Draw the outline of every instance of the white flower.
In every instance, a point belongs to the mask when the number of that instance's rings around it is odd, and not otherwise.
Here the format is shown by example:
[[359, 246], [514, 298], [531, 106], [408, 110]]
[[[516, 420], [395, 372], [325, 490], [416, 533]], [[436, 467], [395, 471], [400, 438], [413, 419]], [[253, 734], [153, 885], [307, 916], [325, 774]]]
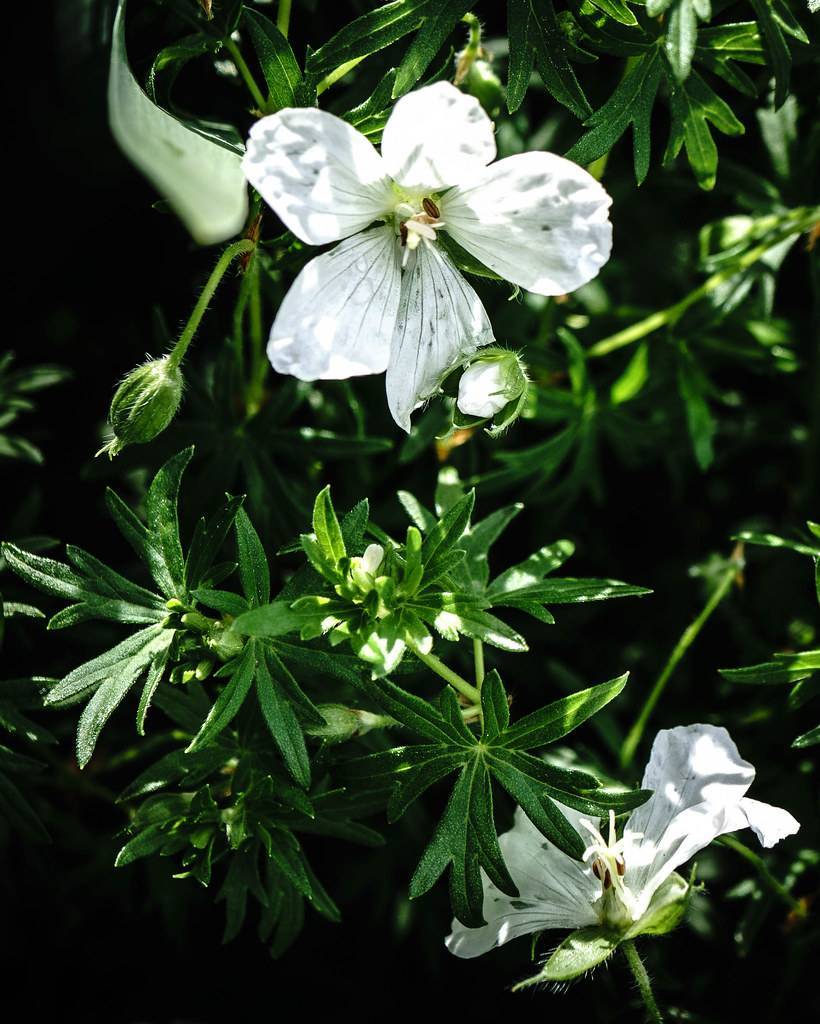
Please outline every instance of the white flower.
[[586, 171], [561, 157], [537, 151], [491, 162], [496, 154], [493, 125], [475, 98], [446, 83], [436, 83], [399, 99], [384, 129], [380, 153], [349, 123], [315, 108], [284, 109], [252, 126], [243, 165], [245, 175], [292, 232], [308, 244], [341, 243], [306, 265], [285, 297], [272, 327], [267, 353], [275, 369], [306, 380], [335, 379], [386, 371], [387, 402], [397, 424], [409, 431], [412, 410], [435, 392], [444, 373], [494, 337], [483, 304], [437, 240], [442, 230], [495, 273], [522, 287], [546, 296], [569, 292], [595, 277], [611, 250], [610, 197]]
[[527, 379], [520, 367], [516, 353], [494, 350], [494, 354], [486, 358], [480, 356], [466, 369], [460, 378], [456, 403], [458, 408], [464, 415], [490, 418], [512, 401], [519, 398], [527, 386]]
[[463, 958], [474, 957], [519, 936], [552, 928], [573, 929], [605, 924], [621, 932], [642, 917], [660, 886], [680, 866], [720, 835], [750, 827], [765, 848], [798, 831], [799, 823], [785, 810], [745, 797], [754, 777], [754, 768], [742, 758], [725, 728], [700, 724], [658, 732], [641, 785], [654, 794], [630, 815], [620, 840], [614, 834], [614, 815], [610, 815], [609, 836], [604, 840], [598, 823], [567, 807], [561, 809], [580, 832], [591, 836], [583, 863], [573, 860], [545, 839], [518, 807], [513, 828], [499, 838], [505, 861], [521, 894], [516, 899], [503, 894], [484, 876], [484, 927], [469, 930], [456, 920], [446, 942], [449, 951]]

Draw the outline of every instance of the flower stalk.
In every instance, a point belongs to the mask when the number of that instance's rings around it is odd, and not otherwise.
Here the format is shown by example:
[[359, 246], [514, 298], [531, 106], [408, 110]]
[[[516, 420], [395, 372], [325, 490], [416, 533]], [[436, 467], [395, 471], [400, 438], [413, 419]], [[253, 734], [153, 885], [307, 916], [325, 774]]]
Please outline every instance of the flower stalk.
[[646, 700], [622, 747], [620, 759], [622, 769], [628, 767], [632, 761], [649, 719], [675, 669], [699, 634], [701, 630], [730, 589], [742, 567], [742, 545], [738, 545], [733, 552], [716, 588], [711, 594], [700, 614], [684, 631], [669, 657]]
[[480, 701], [480, 691], [457, 673], [445, 665], [438, 657], [431, 653], [424, 653], [416, 645], [407, 643], [409, 647], [420, 661], [451, 685], [456, 691], [469, 700], [471, 704], [478, 705]]
[[662, 1024], [663, 1018], [654, 997], [648, 973], [636, 948], [633, 940], [625, 940], [620, 947], [629, 965], [647, 1011], [648, 1018], [655, 1024]]
[[772, 249], [794, 235], [798, 235], [807, 230], [817, 221], [818, 209], [799, 208], [784, 216], [784, 222], [788, 225], [784, 230], [749, 250], [730, 266], [712, 275], [701, 285], [676, 303], [592, 345], [586, 354], [591, 358], [600, 357], [631, 344], [664, 327], [674, 325], [690, 307], [714, 291], [737, 274], [753, 265]]
[[204, 314], [230, 264], [236, 257], [253, 251], [255, 244], [251, 239], [242, 239], [233, 243], [224, 250], [208, 279], [189, 318], [168, 358], [168, 365], [173, 368], [178, 367], [195, 335]]
[[776, 878], [771, 872], [763, 858], [739, 840], [734, 835], [725, 835], [718, 838], [717, 842], [735, 851], [755, 868], [764, 884], [786, 904], [792, 913], [801, 918], [806, 917], [807, 909], [803, 902], [794, 896], [785, 885]]

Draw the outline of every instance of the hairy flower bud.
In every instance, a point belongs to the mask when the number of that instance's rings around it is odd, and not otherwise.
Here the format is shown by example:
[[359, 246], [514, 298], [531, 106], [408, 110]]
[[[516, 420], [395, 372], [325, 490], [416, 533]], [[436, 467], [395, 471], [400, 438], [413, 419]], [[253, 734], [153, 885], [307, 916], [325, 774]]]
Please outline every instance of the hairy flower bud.
[[323, 740], [332, 744], [345, 742], [358, 735], [362, 735], [374, 728], [384, 727], [395, 723], [392, 719], [363, 710], [351, 708], [340, 704], [321, 704], [318, 709], [325, 721], [323, 726], [307, 725], [304, 729], [306, 734]]
[[514, 352], [496, 347], [483, 350], [470, 364], [460, 378], [456, 403], [459, 412], [465, 416], [486, 419], [494, 418], [494, 429], [509, 426], [520, 413], [527, 390], [528, 379], [522, 363]]
[[500, 113], [504, 96], [503, 86], [499, 78], [488, 61], [484, 59], [477, 59], [470, 67], [464, 80], [464, 86], [469, 93], [476, 97], [481, 105], [490, 117], [496, 117]]
[[114, 436], [97, 454], [105, 452], [112, 458], [128, 445], [148, 442], [162, 432], [172, 420], [180, 404], [183, 382], [181, 371], [167, 356], [157, 359], [152, 359], [132, 370], [119, 385], [113, 397], [109, 413], [109, 420]]

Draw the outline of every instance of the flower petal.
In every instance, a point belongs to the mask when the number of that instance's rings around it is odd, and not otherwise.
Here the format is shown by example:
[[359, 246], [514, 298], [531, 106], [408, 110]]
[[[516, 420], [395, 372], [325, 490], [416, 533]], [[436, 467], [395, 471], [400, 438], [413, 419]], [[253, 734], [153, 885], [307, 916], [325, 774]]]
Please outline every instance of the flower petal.
[[423, 244], [411, 255], [411, 261], [402, 278], [401, 300], [386, 378], [387, 397], [391, 413], [397, 424], [409, 433], [411, 412], [425, 399], [434, 394], [444, 373], [478, 348], [494, 341], [492, 327], [479, 297], [458, 271], [446, 253], [439, 246]]
[[383, 372], [387, 365], [400, 301], [401, 275], [396, 236], [391, 226], [381, 226], [344, 240], [332, 250], [313, 259], [301, 271], [282, 302], [272, 328], [267, 350], [270, 361], [278, 372], [291, 374], [303, 380], [342, 379], [358, 375]]
[[798, 832], [800, 828], [800, 824], [791, 813], [784, 809], [746, 797], [738, 804], [738, 810], [743, 817], [733, 828], [724, 831], [733, 831], [746, 827], [750, 827], [764, 848], [771, 848], [783, 839]]
[[476, 175], [469, 184], [449, 191], [438, 203], [447, 232], [464, 248], [501, 277], [543, 296], [569, 293], [595, 277], [609, 258], [612, 244], [612, 226], [607, 216], [612, 198], [584, 169], [561, 157], [544, 152], [530, 152], [503, 159]]
[[478, 100], [446, 82], [440, 82], [407, 94], [396, 103], [383, 132], [381, 151], [386, 167], [393, 179], [409, 192], [421, 194], [456, 184], [487, 165], [496, 155], [493, 125]]
[[287, 108], [258, 121], [252, 126], [242, 167], [245, 175], [288, 228], [304, 242], [319, 245], [347, 237], [369, 226], [374, 220], [390, 211], [396, 201], [383, 161], [369, 141], [353, 127], [334, 115], [314, 108]]
[[[569, 857], [542, 836], [520, 808], [516, 810], [514, 827], [498, 838], [502, 854], [520, 894], [516, 899], [499, 891], [482, 872], [484, 887], [483, 915], [488, 924], [471, 930], [454, 919], [452, 933], [445, 939], [448, 950], [461, 958], [478, 956], [519, 936], [551, 928], [578, 928], [599, 923], [592, 906], [600, 894], [600, 885], [588, 867]], [[577, 829], [581, 814], [562, 806], [561, 810]]]
[[744, 826], [747, 818], [739, 813], [739, 807], [754, 778], [754, 768], [741, 758], [728, 732], [722, 727], [698, 724], [661, 731], [657, 734], [641, 786], [654, 791], [649, 800], [633, 812], [626, 824], [624, 858], [626, 865], [625, 881], [636, 900], [635, 912], [638, 916], [646, 909], [653, 893], [672, 872], [721, 834]]

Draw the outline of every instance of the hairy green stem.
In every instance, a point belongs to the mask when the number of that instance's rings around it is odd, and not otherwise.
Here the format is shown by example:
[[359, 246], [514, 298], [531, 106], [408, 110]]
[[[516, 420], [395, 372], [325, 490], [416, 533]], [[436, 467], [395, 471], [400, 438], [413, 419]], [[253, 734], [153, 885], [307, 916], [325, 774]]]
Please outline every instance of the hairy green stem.
[[718, 838], [718, 843], [734, 850], [754, 866], [764, 884], [772, 890], [785, 904], [789, 906], [790, 910], [801, 918], [806, 916], [806, 908], [803, 903], [791, 894], [787, 887], [772, 874], [762, 857], [744, 844], [733, 835], [725, 835]]
[[362, 61], [365, 57], [357, 57], [341, 65], [328, 74], [318, 83], [316, 91], [318, 96], [328, 89]]
[[811, 226], [817, 218], [817, 211], [800, 208], [784, 216], [785, 223], [791, 220], [790, 225], [781, 232], [749, 250], [730, 266], [710, 276], [702, 285], [695, 289], [678, 302], [592, 345], [586, 354], [592, 358], [599, 357], [626, 346], [658, 330], [664, 326], [674, 324], [689, 307], [708, 295], [724, 283], [762, 258], [767, 252], [795, 234], [800, 234]]
[[236, 42], [228, 36], [223, 42], [225, 47], [229, 52], [238, 72], [245, 83], [253, 99], [260, 111], [265, 112], [267, 105], [267, 101], [258, 86]]
[[620, 760], [622, 768], [626, 768], [631, 762], [642, 737], [648, 721], [663, 692], [670, 677], [681, 660], [729, 589], [742, 565], [740, 550], [736, 549], [721, 576], [717, 586], [711, 594], [699, 615], [684, 631], [660, 673], [622, 747]]
[[209, 277], [185, 326], [168, 359], [168, 368], [179, 366], [206, 310], [221, 280], [231, 263], [236, 257], [252, 251], [256, 244], [248, 239], [242, 239], [229, 246], [224, 250]]
[[662, 1024], [663, 1018], [654, 997], [649, 976], [641, 958], [632, 940], [625, 940], [620, 945], [634, 977], [649, 1017], [653, 1024]]
[[291, 12], [292, 0], [279, 0], [277, 16], [277, 27], [284, 37], [287, 38], [289, 30]]
[[449, 668], [436, 656], [431, 653], [424, 653], [417, 646], [409, 644], [411, 650], [428, 668], [445, 680], [458, 692], [468, 699], [473, 704], [480, 704], [480, 693], [478, 689], [470, 684], [465, 679]]

